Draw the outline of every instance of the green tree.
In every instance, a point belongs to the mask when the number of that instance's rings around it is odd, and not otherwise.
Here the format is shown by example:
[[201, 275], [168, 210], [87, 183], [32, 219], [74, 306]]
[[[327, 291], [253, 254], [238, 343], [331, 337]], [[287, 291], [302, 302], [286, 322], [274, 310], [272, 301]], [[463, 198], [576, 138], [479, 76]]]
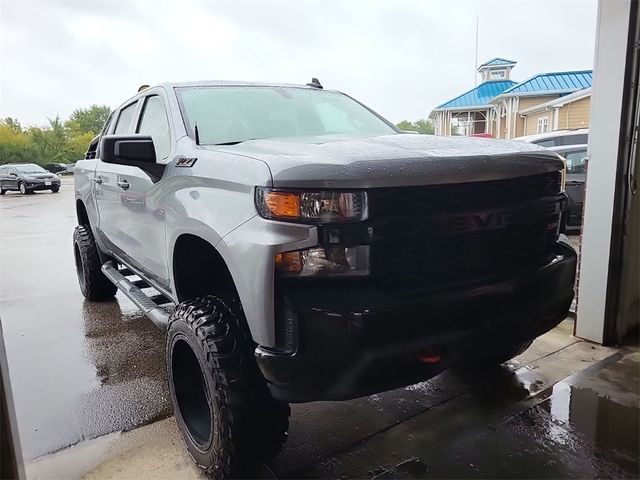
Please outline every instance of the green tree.
[[402, 130], [407, 131], [417, 131], [416, 128], [413, 123], [407, 120], [402, 120], [404, 121], [399, 122], [396, 126]]
[[69, 133], [65, 126], [58, 116], [53, 119], [49, 119], [49, 125], [47, 128], [31, 127], [28, 132], [33, 149], [34, 157], [32, 161], [39, 164], [55, 162], [69, 162], [71, 155], [71, 150], [69, 144]]
[[69, 141], [69, 149], [70, 161], [75, 161], [84, 158], [87, 151], [89, 145], [91, 141], [95, 136], [94, 134], [89, 132], [71, 137]]
[[4, 119], [0, 124], [0, 164], [26, 162], [31, 161], [32, 157], [32, 148], [28, 136], [23, 132], [21, 128], [16, 128], [16, 124], [8, 119]]
[[418, 132], [422, 134], [434, 134], [435, 129], [433, 124], [431, 120], [429, 119], [420, 119], [413, 123], [415, 125]]
[[25, 162], [43, 164], [55, 162], [65, 163], [78, 160], [83, 157], [92, 138], [100, 131], [111, 110], [107, 107], [101, 107], [94, 105], [85, 109], [76, 109], [67, 121], [62, 121], [59, 116], [49, 120], [48, 125], [44, 127], [35, 127], [23, 128], [18, 120], [10, 117], [0, 120], [0, 164]]
[[95, 135], [101, 131], [111, 112], [111, 109], [107, 106], [92, 105], [88, 108], [79, 108], [74, 110], [65, 124], [66, 127], [74, 134], [82, 134], [91, 133]]
[[402, 121], [397, 124], [397, 127], [401, 129], [407, 131], [413, 131], [417, 132], [421, 134], [434, 134], [435, 129], [433, 124], [430, 119], [419, 119], [418, 121], [412, 122], [405, 120]]
[[12, 131], [18, 133], [22, 133], [23, 131], [22, 127], [19, 121], [18, 120], [11, 117], [7, 117], [1, 120], [0, 124], [4, 125]]

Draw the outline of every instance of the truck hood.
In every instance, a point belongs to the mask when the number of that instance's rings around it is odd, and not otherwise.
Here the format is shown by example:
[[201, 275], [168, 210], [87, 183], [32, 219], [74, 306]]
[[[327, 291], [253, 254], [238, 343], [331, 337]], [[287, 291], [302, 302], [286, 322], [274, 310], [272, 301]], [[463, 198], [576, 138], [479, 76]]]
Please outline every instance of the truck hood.
[[274, 187], [331, 188], [368, 188], [460, 183], [511, 178], [559, 170], [564, 166], [558, 155], [529, 143], [466, 137], [445, 137], [430, 135], [399, 134], [381, 136], [340, 138], [314, 137], [279, 139], [251, 140], [235, 145], [206, 147], [213, 149], [260, 160], [266, 163], [271, 171]]

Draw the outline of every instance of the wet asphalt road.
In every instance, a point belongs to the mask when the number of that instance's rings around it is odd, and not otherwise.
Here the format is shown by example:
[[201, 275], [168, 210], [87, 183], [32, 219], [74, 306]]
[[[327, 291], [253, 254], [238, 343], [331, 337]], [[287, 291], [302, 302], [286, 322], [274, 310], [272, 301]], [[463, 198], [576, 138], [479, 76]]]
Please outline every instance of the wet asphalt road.
[[[25, 196], [10, 193], [0, 198], [0, 311], [24, 456], [27, 461], [85, 440], [121, 430], [129, 430], [172, 414], [166, 384], [163, 335], [120, 292], [113, 302], [87, 303], [78, 289], [70, 241], [76, 224], [72, 186], [67, 179], [59, 194], [41, 193]], [[542, 404], [530, 417], [518, 417], [505, 434], [473, 429], [516, 404], [520, 403], [586, 365], [611, 355], [570, 337], [571, 322], [535, 343], [520, 360], [479, 377], [451, 370], [419, 385], [345, 402], [322, 402], [292, 406], [290, 437], [286, 448], [269, 466], [278, 477], [380, 477], [384, 478], [421, 477], [425, 475], [423, 459], [431, 457], [429, 471], [436, 476], [476, 476], [498, 471], [488, 467], [478, 471], [474, 464], [510, 466], [511, 451], [520, 441], [525, 449], [540, 447], [536, 436], [554, 432], [557, 417], [553, 404]], [[485, 451], [484, 442], [500, 454], [500, 458], [476, 454]], [[561, 440], [540, 445], [555, 452], [562, 446]], [[637, 472], [637, 456], [627, 472]], [[584, 473], [589, 470], [575, 468], [570, 471]], [[397, 465], [391, 470], [379, 465]], [[534, 438], [532, 446], [524, 443]]]
[[11, 192], [0, 198], [0, 317], [3, 328], [20, 433], [25, 459], [29, 460], [89, 438], [120, 430], [127, 430], [171, 414], [171, 408], [166, 385], [163, 335], [120, 293], [116, 301], [93, 303], [85, 301], [78, 288], [74, 266], [71, 238], [76, 223], [73, 199], [73, 185], [66, 179], [59, 194], [40, 192], [26, 196]]

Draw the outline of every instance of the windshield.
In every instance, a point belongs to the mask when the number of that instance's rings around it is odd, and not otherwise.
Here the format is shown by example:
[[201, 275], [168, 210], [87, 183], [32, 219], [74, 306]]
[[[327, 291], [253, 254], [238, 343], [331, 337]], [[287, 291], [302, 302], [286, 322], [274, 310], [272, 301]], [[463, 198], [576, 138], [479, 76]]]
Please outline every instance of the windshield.
[[261, 87], [252, 86], [242, 87], [224, 86], [220, 87], [188, 87], [176, 89], [181, 103], [186, 123], [193, 132], [197, 126], [200, 144], [230, 144], [252, 139], [337, 135], [342, 136], [369, 136], [398, 133], [389, 124], [357, 102], [341, 93], [293, 87]]
[[586, 161], [587, 157], [587, 153], [586, 149], [567, 152], [564, 156], [566, 160], [567, 170], [568, 173], [585, 173]]
[[15, 165], [14, 167], [18, 172], [26, 174], [48, 173], [47, 171], [38, 165], [34, 164], [23, 164], [21, 165]]

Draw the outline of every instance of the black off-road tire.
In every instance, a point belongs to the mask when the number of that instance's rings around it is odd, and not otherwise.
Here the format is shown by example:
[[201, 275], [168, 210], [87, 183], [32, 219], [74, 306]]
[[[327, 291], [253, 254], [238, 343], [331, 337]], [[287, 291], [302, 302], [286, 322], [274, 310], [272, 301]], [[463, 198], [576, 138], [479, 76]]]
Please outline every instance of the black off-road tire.
[[76, 227], [73, 235], [74, 255], [77, 274], [82, 294], [89, 300], [96, 301], [101, 301], [113, 298], [117, 291], [117, 287], [107, 279], [101, 270], [101, 263], [96, 244], [91, 230], [89, 226], [81, 225]]
[[240, 303], [235, 296], [205, 296], [179, 304], [170, 318], [167, 337], [167, 362], [169, 385], [175, 416], [189, 453], [197, 465], [215, 478], [232, 478], [251, 477], [262, 464], [281, 450], [286, 440], [290, 410], [288, 405], [272, 398], [253, 356], [255, 345], [250, 335]]
[[58, 193], [60, 189], [60, 186], [53, 186], [51, 189], [52, 193]]

